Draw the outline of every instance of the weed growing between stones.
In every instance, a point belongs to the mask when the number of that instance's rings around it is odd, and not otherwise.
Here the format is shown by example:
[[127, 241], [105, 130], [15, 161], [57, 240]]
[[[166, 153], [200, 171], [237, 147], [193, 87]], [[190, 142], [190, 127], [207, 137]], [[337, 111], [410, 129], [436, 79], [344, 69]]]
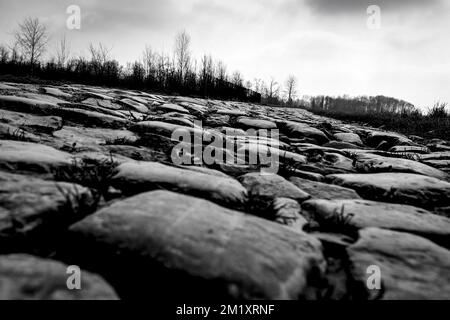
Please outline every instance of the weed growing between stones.
[[75, 222], [79, 220], [88, 214], [93, 212], [97, 205], [98, 199], [94, 198], [93, 202], [88, 199], [85, 194], [80, 193], [79, 189], [74, 185], [70, 188], [64, 188], [57, 183], [55, 184], [57, 188], [66, 201], [64, 203], [63, 207], [60, 211], [64, 212], [73, 218]]
[[269, 197], [260, 196], [256, 195], [250, 193], [248, 196], [248, 200], [245, 205], [243, 209], [247, 212], [255, 215], [272, 221], [276, 219], [276, 212], [273, 207], [273, 199]]
[[382, 152], [378, 151], [373, 153], [378, 154], [387, 157], [399, 158], [421, 162], [421, 158], [422, 159], [420, 155], [416, 153], [404, 153], [386, 152]]
[[55, 171], [54, 174], [55, 180], [60, 181], [64, 181], [76, 183], [90, 188], [96, 202], [97, 203], [102, 199], [109, 200], [109, 189], [111, 185], [111, 179], [118, 164], [110, 153], [110, 157], [102, 160], [85, 158], [81, 159], [74, 158], [72, 166], [62, 168]]
[[350, 223], [354, 216], [354, 213], [345, 213], [345, 205], [342, 205], [340, 209], [336, 208], [333, 213], [325, 217], [321, 217], [313, 212], [313, 214], [309, 214], [309, 212], [304, 213], [308, 221], [308, 225], [304, 229], [309, 232], [316, 231], [336, 232], [348, 235], [354, 238], [357, 238], [357, 229], [350, 224]]
[[[358, 172], [364, 172], [371, 173], [378, 172], [382, 172], [387, 169], [377, 169], [372, 161], [367, 163], [363, 162], [363, 163], [356, 161], [358, 160], [353, 160], [353, 164], [352, 162], [353, 167], [355, 167]], [[393, 167], [390, 167], [390, 171], [392, 168]]]
[[105, 144], [106, 145], [125, 145], [134, 146], [138, 145], [136, 141], [126, 137], [118, 137], [114, 139], [106, 139]]
[[202, 121], [203, 122], [207, 121], [210, 116], [216, 113], [217, 110], [218, 109], [209, 107], [205, 112], [197, 114], [198, 120]]
[[12, 130], [8, 129], [6, 133], [2, 134], [2, 139], [9, 140], [20, 141], [24, 142], [28, 142], [31, 140], [26, 137], [26, 133], [23, 129], [19, 128], [18, 128], [14, 130]]
[[70, 145], [65, 145], [61, 147], [61, 150], [69, 153], [76, 153], [78, 151], [77, 148], [77, 143], [75, 142]]
[[140, 146], [144, 146], [152, 149], [153, 150], [158, 151], [170, 156], [172, 149], [176, 146], [178, 142], [173, 140], [170, 138], [162, 135], [156, 134], [150, 133], [152, 134], [147, 134], [134, 143], [135, 146], [139, 145]]
[[337, 227], [347, 228], [349, 226], [350, 222], [354, 216], [354, 214], [352, 213], [347, 213], [346, 215], [344, 206], [343, 204], [340, 211], [336, 208], [333, 213], [333, 214], [330, 218], [333, 224]]
[[289, 158], [284, 158], [283, 161], [280, 161], [279, 166], [279, 170], [278, 175], [279, 175], [285, 178], [288, 178], [296, 175], [296, 171], [300, 169], [301, 164], [293, 159]]
[[129, 116], [130, 118], [128, 119], [134, 122], [146, 121], [145, 118], [146, 120], [146, 116], [143, 116], [141, 119], [137, 118], [129, 109], [128, 113], [129, 111]]

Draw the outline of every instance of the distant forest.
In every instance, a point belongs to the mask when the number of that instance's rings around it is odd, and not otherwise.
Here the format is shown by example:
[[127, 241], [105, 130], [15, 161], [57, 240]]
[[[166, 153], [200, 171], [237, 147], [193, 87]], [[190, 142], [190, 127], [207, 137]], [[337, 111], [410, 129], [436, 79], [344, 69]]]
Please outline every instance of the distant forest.
[[347, 121], [370, 125], [375, 127], [393, 130], [410, 135], [418, 135], [425, 138], [442, 138], [447, 139], [450, 135], [450, 115], [448, 112], [448, 104], [441, 102], [437, 102], [432, 106], [423, 112], [410, 103], [390, 97], [380, 96], [366, 97], [368, 96], [354, 97], [336, 97], [318, 96], [304, 101], [304, 107], [317, 114], [331, 117]]
[[323, 111], [340, 113], [344, 114], [367, 113], [412, 113], [417, 111], [416, 107], [412, 104], [408, 102], [390, 97], [382, 96], [369, 96], [351, 97], [347, 96], [337, 97], [319, 96], [311, 98], [310, 104], [310, 108], [315, 111]]

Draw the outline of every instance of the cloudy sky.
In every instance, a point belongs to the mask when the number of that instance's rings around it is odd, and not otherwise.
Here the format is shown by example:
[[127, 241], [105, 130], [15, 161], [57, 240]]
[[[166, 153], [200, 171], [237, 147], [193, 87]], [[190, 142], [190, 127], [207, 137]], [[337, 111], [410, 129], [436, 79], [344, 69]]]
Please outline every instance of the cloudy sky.
[[[290, 72], [299, 78], [299, 94], [312, 95], [320, 94], [337, 95], [344, 94], [357, 95], [364, 94], [371, 95], [382, 94], [407, 100], [421, 107], [429, 106], [438, 100], [450, 102], [450, 1], [441, 0], [208, 0], [27, 0], [0, 0], [0, 42], [9, 43], [17, 22], [28, 16], [39, 17], [47, 24], [52, 36], [48, 52], [53, 53], [57, 39], [65, 34], [71, 45], [71, 51], [73, 55], [87, 54], [87, 44], [100, 41], [111, 47], [113, 57], [123, 63], [139, 59], [146, 43], [158, 51], [172, 52], [174, 35], [183, 28], [191, 35], [193, 54], [198, 58], [204, 53], [209, 53], [225, 62], [229, 72], [240, 70], [247, 81], [256, 78], [268, 79], [272, 76], [282, 83]], [[66, 29], [67, 9], [71, 5], [78, 5], [81, 10], [81, 30], [70, 30]], [[379, 29], [368, 29], [367, 24], [367, 8], [369, 4], [378, 5], [381, 10], [381, 24]]]

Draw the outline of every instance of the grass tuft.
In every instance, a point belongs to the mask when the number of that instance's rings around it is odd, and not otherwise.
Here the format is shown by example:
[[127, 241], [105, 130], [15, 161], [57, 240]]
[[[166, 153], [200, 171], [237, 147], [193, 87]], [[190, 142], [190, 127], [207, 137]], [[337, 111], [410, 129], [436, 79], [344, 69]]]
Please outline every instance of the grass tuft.
[[30, 141], [30, 139], [25, 135], [27, 134], [23, 129], [19, 128], [15, 129], [16, 130], [11, 130], [8, 128], [7, 132], [2, 134], [2, 138], [6, 140], [10, 140], [26, 142]]
[[111, 185], [111, 179], [113, 176], [118, 165], [111, 153], [110, 157], [102, 160], [95, 160], [87, 158], [79, 159], [74, 158], [72, 166], [56, 170], [54, 173], [55, 180], [76, 183], [90, 188], [95, 200], [98, 202], [102, 198], [108, 201], [108, 192]]

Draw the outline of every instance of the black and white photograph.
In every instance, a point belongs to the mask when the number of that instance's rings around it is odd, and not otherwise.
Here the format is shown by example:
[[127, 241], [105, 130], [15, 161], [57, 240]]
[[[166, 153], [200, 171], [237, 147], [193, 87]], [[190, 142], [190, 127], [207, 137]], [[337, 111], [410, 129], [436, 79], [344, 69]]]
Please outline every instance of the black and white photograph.
[[164, 313], [182, 319], [260, 317], [270, 318], [284, 307], [276, 301], [289, 300], [299, 306], [310, 301], [450, 300], [450, 41], [450, 1], [442, 0], [71, 0], [0, 0], [0, 300], [122, 300], [160, 306]]

